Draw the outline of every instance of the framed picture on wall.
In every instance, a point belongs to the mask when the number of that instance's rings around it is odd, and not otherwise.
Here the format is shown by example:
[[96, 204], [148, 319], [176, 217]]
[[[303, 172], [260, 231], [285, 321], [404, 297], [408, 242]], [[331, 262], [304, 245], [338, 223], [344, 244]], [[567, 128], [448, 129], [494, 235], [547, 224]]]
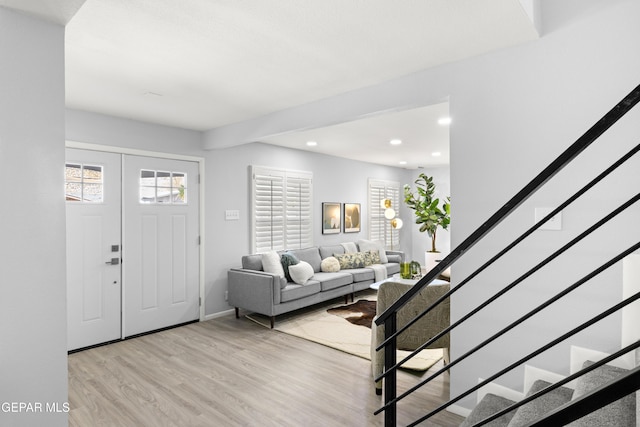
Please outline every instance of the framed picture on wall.
[[345, 203], [343, 209], [343, 227], [344, 233], [356, 233], [361, 231], [361, 209], [359, 203]]
[[322, 234], [336, 234], [341, 232], [341, 203], [331, 203], [323, 202], [322, 205]]

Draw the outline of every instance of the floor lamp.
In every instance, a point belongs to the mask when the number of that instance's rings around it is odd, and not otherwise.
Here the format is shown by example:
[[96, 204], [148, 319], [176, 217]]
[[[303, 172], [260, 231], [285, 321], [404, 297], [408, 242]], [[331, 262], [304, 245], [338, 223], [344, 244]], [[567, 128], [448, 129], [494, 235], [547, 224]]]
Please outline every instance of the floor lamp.
[[385, 209], [384, 211], [384, 215], [387, 220], [390, 220], [391, 229], [390, 232], [390, 249], [393, 250], [393, 229], [401, 229], [403, 225], [403, 221], [399, 218], [396, 217], [396, 212], [392, 207], [392, 203], [390, 199], [382, 199], [381, 202], [381, 208]]

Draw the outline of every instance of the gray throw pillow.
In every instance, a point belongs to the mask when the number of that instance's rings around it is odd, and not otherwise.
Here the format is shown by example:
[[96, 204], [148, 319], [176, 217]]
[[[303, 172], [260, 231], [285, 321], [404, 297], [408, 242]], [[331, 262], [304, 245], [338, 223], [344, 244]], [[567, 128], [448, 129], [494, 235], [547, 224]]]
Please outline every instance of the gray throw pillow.
[[288, 252], [286, 252], [281, 255], [281, 262], [284, 272], [285, 277], [287, 281], [292, 282], [293, 281], [290, 275], [289, 268], [291, 265], [295, 265], [299, 263], [300, 262], [298, 258], [294, 255]]

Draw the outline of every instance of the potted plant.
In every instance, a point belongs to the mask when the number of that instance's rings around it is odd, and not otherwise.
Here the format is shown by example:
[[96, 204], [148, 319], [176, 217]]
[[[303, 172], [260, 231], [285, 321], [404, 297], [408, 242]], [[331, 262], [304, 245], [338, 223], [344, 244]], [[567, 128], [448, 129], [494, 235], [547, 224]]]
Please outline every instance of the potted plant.
[[428, 176], [421, 172], [415, 183], [417, 187], [414, 194], [409, 185], [405, 183], [404, 190], [404, 200], [407, 206], [414, 210], [416, 218], [415, 222], [420, 225], [420, 232], [426, 231], [431, 240], [431, 250], [427, 251], [426, 260], [427, 271], [433, 267], [435, 260], [439, 253], [436, 246], [436, 241], [437, 231], [440, 226], [443, 230], [447, 230], [450, 223], [450, 201], [449, 197], [440, 205], [440, 199], [434, 198], [435, 188], [432, 177]]

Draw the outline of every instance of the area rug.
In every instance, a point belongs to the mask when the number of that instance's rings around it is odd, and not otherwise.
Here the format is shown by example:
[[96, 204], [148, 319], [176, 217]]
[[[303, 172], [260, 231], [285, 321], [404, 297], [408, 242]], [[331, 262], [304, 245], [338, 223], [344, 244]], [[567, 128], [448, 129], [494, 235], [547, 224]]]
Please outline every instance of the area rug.
[[[375, 295], [366, 295], [366, 300], [360, 300], [352, 304], [318, 305], [276, 317], [275, 330], [333, 348], [370, 360], [371, 330], [371, 320], [375, 315]], [[443, 357], [442, 349], [426, 349], [404, 364], [401, 368], [418, 371], [426, 371]], [[269, 317], [253, 313], [245, 317], [269, 328]], [[398, 350], [397, 359], [399, 361], [408, 356], [411, 352]]]

